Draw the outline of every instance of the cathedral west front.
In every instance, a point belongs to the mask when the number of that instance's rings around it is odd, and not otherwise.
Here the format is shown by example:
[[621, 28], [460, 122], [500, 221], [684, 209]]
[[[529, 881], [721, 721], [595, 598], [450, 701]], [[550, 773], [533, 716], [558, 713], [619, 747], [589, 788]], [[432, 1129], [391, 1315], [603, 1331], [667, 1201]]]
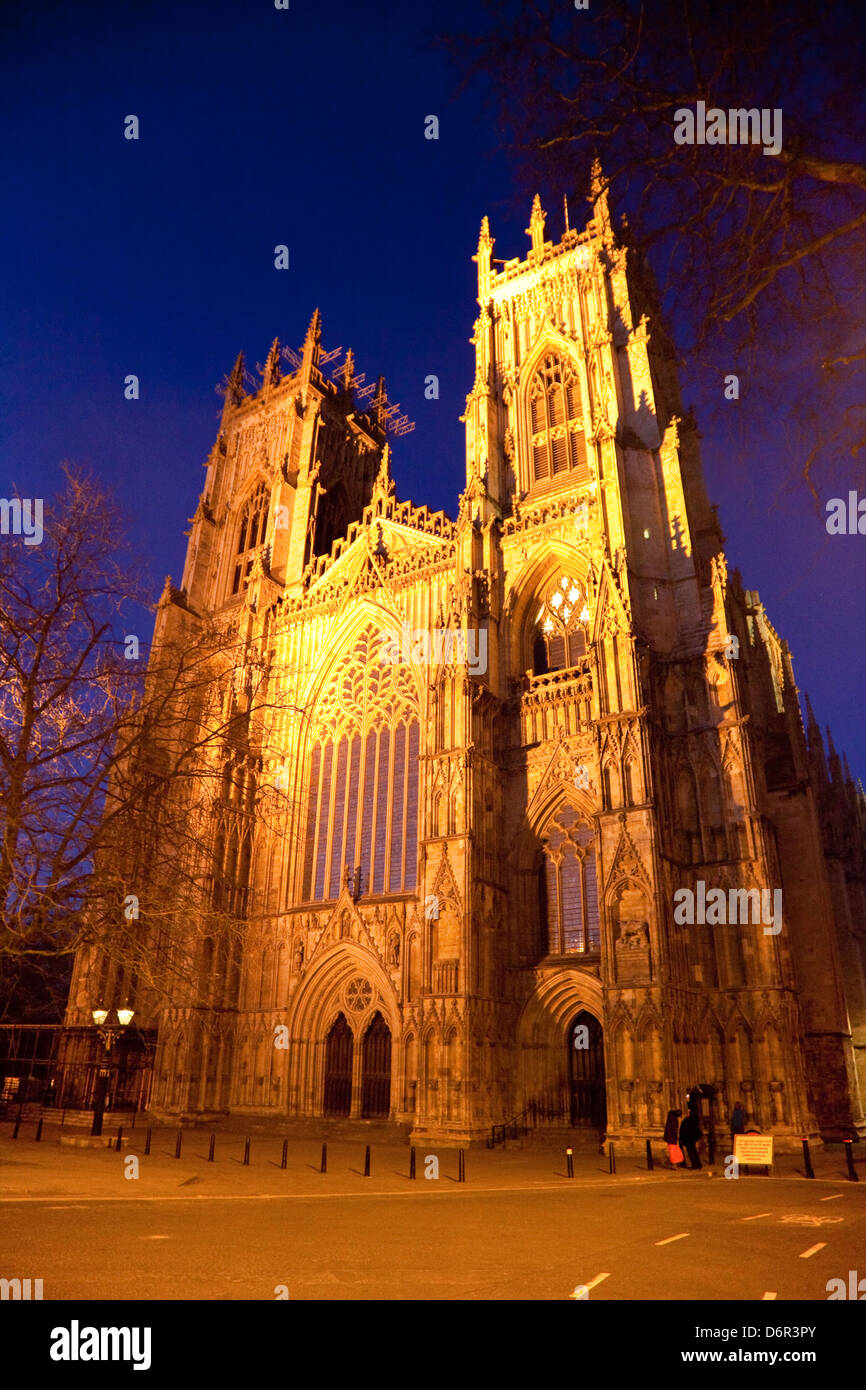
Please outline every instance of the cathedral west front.
[[[290, 358], [275, 343], [253, 388], [240, 360], [230, 378], [179, 586], [167, 585], [158, 607], [154, 649], [208, 621], [230, 632], [238, 668], [215, 697], [231, 705], [233, 736], [223, 750], [226, 814], [201, 830], [214, 887], [239, 923], [239, 948], [228, 955], [201, 945], [193, 979], [172, 997], [129, 999], [157, 1043], [148, 1105], [161, 1116], [317, 1117], [399, 1124], [416, 1139], [464, 1145], [510, 1120], [603, 1133], [625, 1147], [660, 1137], [666, 1115], [695, 1083], [705, 1087], [723, 1129], [735, 1104], [782, 1146], [862, 1134], [866, 1075], [866, 909], [862, 796], [810, 713], [803, 720], [790, 652], [755, 593], [728, 569], [718, 517], [705, 492], [696, 425], [682, 405], [674, 358], [648, 273], [612, 225], [603, 179], [595, 168], [589, 223], [551, 241], [539, 198], [532, 205], [525, 256], [497, 262], [486, 217], [478, 240], [474, 381], [465, 405], [466, 481], [455, 518], [397, 498], [383, 393], [359, 400], [350, 354], [340, 375], [326, 375], [319, 313]], [[93, 949], [79, 953], [67, 1025], [111, 1002], [112, 976]], [[244, 707], [245, 661], [270, 671], [265, 714]], [[255, 809], [272, 786], [285, 798], [279, 823]], [[704, 911], [676, 911], [685, 890]]]

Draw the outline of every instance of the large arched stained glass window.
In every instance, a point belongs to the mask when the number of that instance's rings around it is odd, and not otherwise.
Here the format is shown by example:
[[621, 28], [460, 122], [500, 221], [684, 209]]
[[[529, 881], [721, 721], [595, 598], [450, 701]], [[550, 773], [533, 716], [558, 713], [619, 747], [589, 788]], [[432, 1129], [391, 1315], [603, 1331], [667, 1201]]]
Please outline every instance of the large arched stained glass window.
[[600, 919], [593, 829], [570, 807], [563, 807], [548, 831], [543, 847], [544, 859], [543, 867], [547, 921], [547, 949], [551, 955], [594, 953], [600, 951]]
[[529, 387], [529, 402], [531, 453], [531, 485], [569, 475], [572, 482], [582, 483], [590, 481], [580, 388], [575, 368], [571, 363], [551, 354], [542, 359]]
[[412, 891], [417, 885], [419, 767], [419, 728], [416, 691], [409, 666], [381, 660], [381, 630], [368, 628], [336, 665], [315, 706], [316, 727], [320, 730], [311, 750], [299, 887], [302, 901], [330, 901], [339, 896], [347, 870], [351, 876], [354, 896], [386, 895]]
[[264, 543], [267, 527], [269, 504], [269, 495], [265, 486], [262, 482], [248, 498], [241, 515], [231, 594], [236, 594], [246, 589], [251, 571], [256, 548]]
[[[363, 738], [345, 735], [338, 741], [315, 746], [312, 754], [302, 890], [303, 901], [334, 900], [340, 893], [346, 867], [352, 874], [356, 896], [390, 894], [413, 890], [417, 881], [417, 821], [419, 724], [414, 720], [391, 727], [383, 724]], [[360, 871], [360, 885], [355, 879]]]

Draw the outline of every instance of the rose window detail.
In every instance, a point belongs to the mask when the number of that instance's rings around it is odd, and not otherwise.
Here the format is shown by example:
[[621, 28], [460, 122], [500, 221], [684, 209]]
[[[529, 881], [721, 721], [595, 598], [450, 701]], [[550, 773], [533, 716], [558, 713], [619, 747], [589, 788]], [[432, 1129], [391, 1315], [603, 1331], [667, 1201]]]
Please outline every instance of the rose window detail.
[[372, 1002], [373, 992], [371, 983], [362, 977], [357, 977], [348, 984], [346, 991], [346, 1004], [351, 1011], [360, 1013], [366, 1010]]

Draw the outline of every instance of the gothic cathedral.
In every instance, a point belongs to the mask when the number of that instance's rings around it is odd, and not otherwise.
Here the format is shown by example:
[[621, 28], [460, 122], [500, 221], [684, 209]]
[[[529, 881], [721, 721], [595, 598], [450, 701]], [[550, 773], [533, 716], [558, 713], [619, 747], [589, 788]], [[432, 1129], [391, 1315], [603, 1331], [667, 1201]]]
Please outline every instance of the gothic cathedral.
[[[129, 1001], [157, 1037], [150, 1106], [157, 1115], [375, 1118], [422, 1142], [467, 1144], [512, 1118], [603, 1133], [628, 1148], [660, 1136], [667, 1111], [701, 1083], [723, 1128], [736, 1102], [783, 1146], [862, 1133], [866, 1086], [866, 910], [863, 797], [810, 714], [804, 727], [790, 654], [757, 597], [727, 568], [718, 518], [706, 495], [695, 422], [682, 409], [674, 356], [649, 273], [611, 223], [604, 182], [595, 168], [588, 225], [550, 242], [539, 198], [532, 205], [527, 256], [496, 263], [486, 217], [477, 243], [476, 379], [466, 402], [466, 481], [456, 520], [396, 498], [384, 390], [360, 398], [350, 353], [340, 374], [327, 375], [318, 311], [299, 354], [271, 348], [260, 384], [235, 365], [191, 532], [181, 588], [167, 585], [158, 607], [155, 644], [214, 620], [273, 671], [266, 715], [225, 753], [230, 779], [253, 816], [262, 787], [283, 786], [285, 823], [253, 823], [242, 850], [214, 837], [214, 891], [230, 877], [243, 949], [203, 962], [205, 999], [191, 989], [166, 1002]], [[95, 1004], [86, 952], [77, 960], [67, 1024], [81, 1024]]]

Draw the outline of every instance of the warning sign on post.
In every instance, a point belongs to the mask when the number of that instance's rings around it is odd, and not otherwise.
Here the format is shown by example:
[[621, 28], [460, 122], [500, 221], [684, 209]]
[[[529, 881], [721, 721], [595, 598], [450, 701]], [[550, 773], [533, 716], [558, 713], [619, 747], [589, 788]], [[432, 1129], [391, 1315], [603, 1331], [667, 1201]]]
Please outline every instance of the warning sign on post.
[[773, 1166], [773, 1157], [774, 1137], [770, 1135], [752, 1134], [735, 1134], [734, 1139], [734, 1156], [740, 1165]]

